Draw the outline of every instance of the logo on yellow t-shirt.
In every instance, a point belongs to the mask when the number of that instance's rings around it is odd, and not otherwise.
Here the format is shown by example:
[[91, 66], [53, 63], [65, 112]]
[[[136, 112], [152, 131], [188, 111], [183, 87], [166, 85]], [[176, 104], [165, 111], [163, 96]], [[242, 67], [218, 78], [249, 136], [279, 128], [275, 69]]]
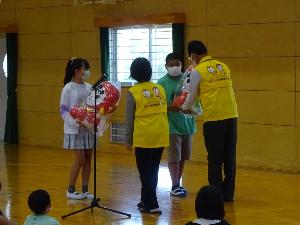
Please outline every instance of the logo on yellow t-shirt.
[[[154, 97], [152, 93], [151, 95], [151, 91], [147, 89], [143, 89], [142, 92], [142, 93], [144, 97], [144, 98], [148, 99], [152, 97]], [[155, 97], [161, 97], [160, 94], [160, 92], [158, 88], [157, 87], [153, 87], [153, 90], [152, 88], [154, 95], [155, 93]]]
[[149, 90], [145, 89], [144, 90], [143, 88], [142, 93], [145, 98], [150, 98], [151, 96], [151, 92]]

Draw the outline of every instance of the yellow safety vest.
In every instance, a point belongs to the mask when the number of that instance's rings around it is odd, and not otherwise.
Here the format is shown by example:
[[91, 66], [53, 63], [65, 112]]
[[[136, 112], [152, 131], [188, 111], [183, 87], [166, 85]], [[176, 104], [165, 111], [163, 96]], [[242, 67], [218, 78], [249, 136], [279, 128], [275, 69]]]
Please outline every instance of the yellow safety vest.
[[215, 60], [210, 56], [207, 56], [202, 58], [199, 64], [194, 68], [201, 75], [199, 96], [203, 110], [203, 116], [204, 122], [209, 121], [215, 121], [238, 117], [237, 107], [233, 89], [230, 74], [231, 76], [230, 70], [227, 65], [219, 61]]
[[129, 89], [133, 96], [136, 104], [134, 125], [133, 140], [133, 146], [135, 147], [148, 148], [169, 147], [169, 128], [167, 114], [167, 101], [165, 92], [163, 88], [159, 85], [152, 82], [144, 82], [137, 84], [133, 87]]

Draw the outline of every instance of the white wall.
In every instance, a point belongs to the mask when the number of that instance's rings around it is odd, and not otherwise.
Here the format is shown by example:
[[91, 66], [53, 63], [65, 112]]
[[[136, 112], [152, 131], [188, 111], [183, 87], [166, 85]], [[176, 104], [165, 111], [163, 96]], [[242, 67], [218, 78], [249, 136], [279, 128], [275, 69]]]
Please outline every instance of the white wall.
[[5, 35], [1, 34], [0, 35], [0, 141], [3, 141], [4, 137], [5, 126], [6, 114], [7, 94], [7, 80], [5, 74], [4, 75], [3, 64], [4, 58], [6, 54], [6, 42]]

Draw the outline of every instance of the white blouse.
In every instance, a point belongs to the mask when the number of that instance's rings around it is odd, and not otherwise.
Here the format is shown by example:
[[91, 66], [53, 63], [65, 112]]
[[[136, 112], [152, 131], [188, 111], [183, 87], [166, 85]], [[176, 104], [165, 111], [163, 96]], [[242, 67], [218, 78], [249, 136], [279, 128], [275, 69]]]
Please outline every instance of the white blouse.
[[91, 85], [88, 83], [80, 84], [73, 82], [69, 82], [69, 83], [65, 85], [63, 89], [61, 94], [60, 105], [60, 113], [64, 121], [64, 133], [69, 134], [76, 134], [78, 133], [79, 125], [70, 115], [70, 111], [72, 107], [85, 101], [88, 95], [90, 94], [91, 90]]

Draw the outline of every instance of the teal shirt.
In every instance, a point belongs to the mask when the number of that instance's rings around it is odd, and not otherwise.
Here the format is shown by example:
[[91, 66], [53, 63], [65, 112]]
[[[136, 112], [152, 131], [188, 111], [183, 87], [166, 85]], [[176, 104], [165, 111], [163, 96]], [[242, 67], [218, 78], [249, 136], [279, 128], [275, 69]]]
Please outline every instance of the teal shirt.
[[24, 225], [60, 225], [60, 224], [55, 218], [45, 215], [31, 215], [27, 217], [24, 223]]
[[[168, 112], [169, 127], [170, 133], [170, 134], [177, 135], [191, 135], [195, 133], [196, 129], [194, 116], [187, 115], [183, 113], [179, 112]], [[165, 90], [166, 95], [167, 99], [168, 105], [172, 105], [175, 91], [182, 78], [183, 74], [177, 77], [172, 77], [167, 74], [156, 82], [161, 85]]]

